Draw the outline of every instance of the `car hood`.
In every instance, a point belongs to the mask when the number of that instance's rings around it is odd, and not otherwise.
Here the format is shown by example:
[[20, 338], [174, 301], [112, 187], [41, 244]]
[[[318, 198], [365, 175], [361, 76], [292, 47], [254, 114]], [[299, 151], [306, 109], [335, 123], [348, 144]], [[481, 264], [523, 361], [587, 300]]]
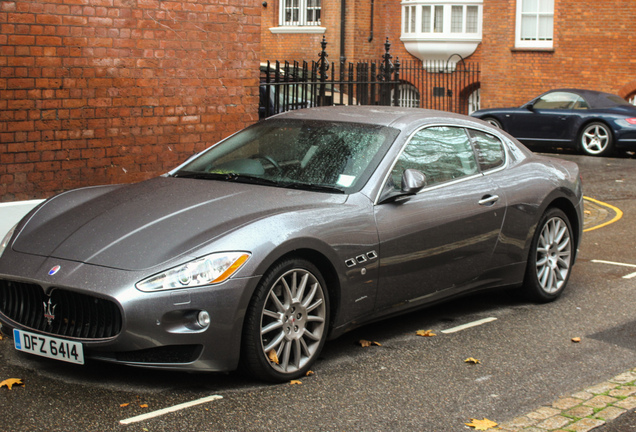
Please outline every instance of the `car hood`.
[[12, 245], [14, 251], [127, 270], [140, 270], [154, 267], [185, 254], [196, 254], [193, 250], [251, 222], [285, 212], [298, 211], [307, 208], [330, 207], [346, 202], [346, 195], [338, 195], [217, 181], [161, 177], [129, 186], [82, 189], [61, 194], [48, 201], [32, 214]]

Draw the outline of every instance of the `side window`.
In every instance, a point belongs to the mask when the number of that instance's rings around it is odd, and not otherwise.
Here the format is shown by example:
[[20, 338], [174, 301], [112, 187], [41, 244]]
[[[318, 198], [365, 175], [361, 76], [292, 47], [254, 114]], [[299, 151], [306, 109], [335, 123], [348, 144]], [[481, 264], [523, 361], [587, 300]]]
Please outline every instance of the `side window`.
[[433, 127], [419, 130], [407, 145], [392, 171], [392, 179], [396, 188], [400, 189], [402, 173], [407, 169], [416, 169], [425, 174], [427, 186], [433, 185], [453, 180], [479, 172], [469, 138], [465, 130], [457, 127]]
[[574, 109], [577, 103], [586, 103], [578, 95], [567, 92], [553, 92], [543, 96], [534, 103], [534, 108], [539, 109]]
[[473, 130], [469, 130], [469, 134], [473, 140], [478, 161], [481, 171], [485, 171], [497, 168], [504, 165], [505, 161], [505, 154], [502, 142], [495, 136], [479, 131]]

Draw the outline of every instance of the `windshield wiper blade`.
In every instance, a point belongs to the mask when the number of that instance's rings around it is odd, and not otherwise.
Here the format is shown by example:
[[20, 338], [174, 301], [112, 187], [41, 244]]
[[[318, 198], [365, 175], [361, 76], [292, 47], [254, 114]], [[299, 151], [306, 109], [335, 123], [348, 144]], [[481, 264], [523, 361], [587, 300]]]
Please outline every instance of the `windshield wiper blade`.
[[279, 186], [280, 182], [257, 176], [237, 173], [226, 173], [204, 172], [180, 171], [173, 175], [173, 177], [198, 179], [230, 181], [242, 183], [272, 186]]
[[325, 192], [342, 194], [346, 193], [343, 190], [335, 186], [318, 184], [309, 183], [281, 183], [280, 186], [285, 188], [306, 190], [310, 191]]
[[235, 174], [229, 173], [211, 173], [205, 172], [183, 171], [178, 171], [171, 176], [178, 178], [206, 179], [207, 180], [223, 180], [227, 181], [232, 180]]

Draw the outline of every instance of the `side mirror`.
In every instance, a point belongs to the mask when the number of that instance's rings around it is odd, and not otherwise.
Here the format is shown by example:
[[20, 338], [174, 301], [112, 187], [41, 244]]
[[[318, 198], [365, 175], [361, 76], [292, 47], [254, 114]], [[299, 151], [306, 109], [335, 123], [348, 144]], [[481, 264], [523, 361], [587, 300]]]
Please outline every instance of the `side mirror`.
[[382, 193], [378, 202], [380, 204], [395, 201], [397, 198], [410, 195], [414, 195], [419, 192], [422, 188], [426, 186], [426, 179], [424, 174], [418, 170], [408, 169], [403, 172], [401, 183], [401, 189], [398, 191], [391, 177], [385, 185]]
[[426, 179], [425, 175], [421, 172], [417, 170], [413, 169], [408, 169], [403, 172], [401, 183], [401, 192], [406, 195], [412, 195], [417, 193], [426, 186]]
[[529, 111], [534, 111], [534, 102], [531, 102], [527, 104], [526, 107]]

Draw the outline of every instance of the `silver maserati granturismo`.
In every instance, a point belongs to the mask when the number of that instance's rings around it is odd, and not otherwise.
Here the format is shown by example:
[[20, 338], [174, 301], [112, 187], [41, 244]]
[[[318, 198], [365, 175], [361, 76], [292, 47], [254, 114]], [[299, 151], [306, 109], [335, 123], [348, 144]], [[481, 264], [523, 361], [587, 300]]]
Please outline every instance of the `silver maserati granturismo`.
[[509, 135], [478, 119], [442, 112], [402, 108], [342, 106], [300, 110], [277, 115], [249, 127], [212, 146], [163, 176], [135, 184], [90, 187], [64, 192], [40, 204], [9, 232], [0, 245], [0, 319], [3, 331], [14, 339], [15, 348], [25, 353], [80, 364], [94, 359], [136, 366], [199, 371], [227, 371], [240, 368], [260, 379], [279, 382], [304, 375], [317, 359], [325, 341], [364, 323], [481, 289], [507, 287], [541, 303], [559, 298], [571, 274], [582, 232], [582, 192], [578, 166], [571, 162], [535, 155]]

